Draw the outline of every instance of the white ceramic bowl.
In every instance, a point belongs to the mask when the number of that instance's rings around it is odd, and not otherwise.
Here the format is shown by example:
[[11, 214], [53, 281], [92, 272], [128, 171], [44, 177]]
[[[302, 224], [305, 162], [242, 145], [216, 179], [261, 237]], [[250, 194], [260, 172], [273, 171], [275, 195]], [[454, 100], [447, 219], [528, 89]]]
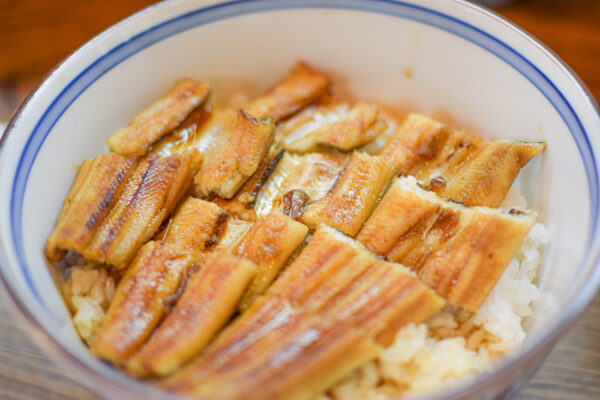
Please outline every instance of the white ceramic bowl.
[[37, 339], [85, 383], [108, 398], [153, 398], [167, 395], [123, 375], [90, 355], [70, 326], [68, 314], [47, 270], [42, 249], [80, 162], [106, 149], [105, 138], [127, 122], [135, 113], [166, 90], [177, 78], [188, 76], [216, 83], [216, 94], [238, 87], [262, 90], [282, 76], [298, 58], [339, 76], [338, 83], [356, 96], [376, 99], [401, 108], [439, 115], [452, 115], [454, 126], [463, 126], [489, 137], [547, 141], [546, 154], [526, 168], [520, 179], [528, 189], [527, 196], [551, 232], [551, 243], [546, 250], [540, 285], [545, 294], [524, 345], [493, 367], [492, 371], [465, 379], [439, 393], [427, 395], [432, 398], [492, 398], [509, 393], [530, 375], [558, 338], [592, 298], [600, 283], [598, 222], [599, 214], [599, 181], [597, 165], [600, 152], [600, 120], [594, 100], [568, 68], [549, 51], [517, 27], [483, 9], [459, 0], [370, 0], [240, 0], [217, 4], [213, 1], [183, 0], [158, 4], [131, 17], [86, 44], [54, 70], [16, 113], [2, 142], [0, 166], [0, 196], [1, 274], [7, 293]]

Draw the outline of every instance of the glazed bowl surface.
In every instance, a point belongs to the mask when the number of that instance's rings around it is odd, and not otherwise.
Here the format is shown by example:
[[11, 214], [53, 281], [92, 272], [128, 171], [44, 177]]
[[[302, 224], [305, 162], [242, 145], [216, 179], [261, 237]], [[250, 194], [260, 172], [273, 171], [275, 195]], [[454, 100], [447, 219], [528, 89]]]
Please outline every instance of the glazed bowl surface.
[[0, 145], [0, 273], [15, 314], [22, 316], [29, 332], [68, 370], [105, 398], [146, 399], [174, 397], [122, 374], [92, 356], [72, 328], [66, 308], [53, 283], [43, 256], [44, 245], [80, 162], [106, 150], [105, 139], [182, 76], [214, 83], [214, 92], [221, 97], [239, 90], [258, 94], [279, 79], [299, 59], [331, 74], [339, 91], [358, 98], [376, 99], [403, 112], [414, 111], [429, 114], [455, 127], [489, 138], [547, 141], [547, 151], [524, 169], [518, 178], [530, 205], [549, 229], [551, 240], [546, 249], [538, 283], [543, 293], [524, 344], [486, 372], [465, 378], [440, 391], [420, 396], [433, 399], [492, 398], [510, 395], [536, 369], [558, 338], [590, 302], [600, 285], [599, 190], [600, 119], [594, 99], [569, 69], [558, 58], [523, 31], [490, 12], [461, 0], [238, 0], [219, 3], [211, 0], [174, 0], [153, 6], [127, 19], [87, 43], [56, 68], [15, 114]]

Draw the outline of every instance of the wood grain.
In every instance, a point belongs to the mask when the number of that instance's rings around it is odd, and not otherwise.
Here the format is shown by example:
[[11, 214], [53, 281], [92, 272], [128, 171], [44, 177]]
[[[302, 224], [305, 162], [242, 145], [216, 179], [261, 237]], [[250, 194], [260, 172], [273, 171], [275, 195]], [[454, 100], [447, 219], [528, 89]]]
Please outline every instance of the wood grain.
[[[118, 2], [59, 0], [49, 2], [41, 0], [0, 0], [0, 120], [7, 120], [18, 104], [52, 67], [77, 47], [108, 26], [137, 10], [150, 4], [149, 0], [123, 0]], [[568, 63], [589, 88], [596, 99], [600, 98], [600, 0], [522, 0], [496, 10], [540, 39]], [[516, 397], [521, 400], [546, 399], [600, 399], [600, 297], [598, 295], [587, 311], [558, 344], [537, 374]], [[0, 298], [0, 399], [12, 400], [39, 399], [71, 399], [92, 400], [100, 398], [85, 388], [70, 376], [69, 372], [57, 366], [44, 351], [35, 346], [3, 305]]]

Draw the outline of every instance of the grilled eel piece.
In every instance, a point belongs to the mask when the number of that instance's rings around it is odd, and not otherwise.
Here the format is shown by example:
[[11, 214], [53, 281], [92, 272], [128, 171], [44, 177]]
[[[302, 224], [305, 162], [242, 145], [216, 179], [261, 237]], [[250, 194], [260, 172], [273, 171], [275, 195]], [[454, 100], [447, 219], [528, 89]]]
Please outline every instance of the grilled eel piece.
[[230, 248], [240, 241], [248, 230], [253, 224], [252, 222], [248, 221], [232, 216], [228, 220], [222, 236], [219, 241], [215, 243], [214, 251], [222, 251]]
[[162, 386], [188, 396], [205, 399], [238, 399], [249, 393], [259, 399], [310, 399], [362, 363], [375, 357], [380, 348], [375, 342], [390, 323], [397, 330], [396, 319], [402, 323], [424, 321], [444, 305], [444, 301], [399, 265], [389, 263], [376, 258], [355, 241], [324, 225], [320, 225], [315, 232], [313, 238], [277, 281], [239, 317], [197, 358], [181, 370], [165, 380]]
[[284, 79], [266, 93], [252, 101], [244, 110], [251, 115], [261, 118], [271, 117], [276, 122], [280, 121], [319, 99], [327, 92], [330, 84], [329, 78], [325, 75], [317, 71], [312, 69], [305, 63], [299, 62]]
[[229, 122], [229, 120], [218, 120], [215, 116], [223, 113], [215, 112], [208, 106], [206, 105], [195, 108], [182, 123], [174, 130], [172, 134], [165, 136], [161, 139], [149, 150], [148, 155], [152, 156], [156, 155], [166, 157], [173, 155], [178, 155], [182, 156], [188, 154], [192, 156], [192, 162], [191, 167], [194, 172], [198, 171], [201, 167], [205, 157], [206, 149], [215, 145], [218, 141], [216, 136], [225, 136], [216, 128]]
[[166, 375], [176, 370], [179, 366], [193, 357], [212, 339], [231, 317], [246, 288], [256, 273], [257, 267], [251, 262], [226, 253], [218, 253], [207, 259], [201, 270], [191, 277], [182, 295], [174, 308], [168, 315], [149, 340], [131, 360], [128, 364], [128, 371], [136, 376], [153, 375]]
[[261, 161], [265, 158], [273, 140], [273, 136], [275, 132], [275, 126], [272, 119], [257, 119], [239, 110], [235, 127], [229, 136], [226, 145], [209, 161], [205, 162], [194, 178], [194, 187], [196, 192], [202, 196], [208, 196], [214, 193], [223, 198], [230, 199], [257, 170]]
[[[347, 156], [336, 151], [327, 151], [319, 153], [311, 153], [300, 155], [285, 152], [267, 181], [263, 185], [256, 197], [254, 208], [255, 215], [259, 216], [271, 213], [285, 213], [289, 215], [295, 215], [295, 219], [299, 218], [304, 207], [310, 201], [316, 201], [322, 199], [328, 193], [347, 161]], [[285, 208], [286, 197], [290, 198], [295, 192], [305, 200], [292, 210], [291, 204]]]
[[441, 123], [422, 115], [416, 114], [409, 114], [398, 127], [396, 133], [389, 139], [387, 143], [378, 153], [378, 155], [389, 159], [397, 169], [400, 174], [405, 175], [409, 174], [415, 170], [415, 167], [419, 168], [423, 164], [435, 158], [440, 152], [444, 144], [449, 137], [450, 131]]
[[89, 260], [114, 266], [118, 271], [125, 269], [139, 248], [154, 235], [163, 221], [170, 213], [191, 184], [191, 176], [190, 169], [191, 157], [170, 156], [165, 158], [157, 157], [144, 158], [140, 162], [123, 189], [121, 195], [108, 216], [104, 218], [97, 228], [93, 237], [86, 247], [82, 249], [81, 254]]
[[107, 143], [111, 151], [126, 156], [140, 156], [145, 154], [151, 145], [164, 135], [176, 128], [193, 110], [204, 102], [210, 93], [210, 88], [208, 84], [196, 82], [190, 79], [184, 79], [179, 81], [163, 96], [139, 114], [125, 127], [121, 129], [107, 139]]
[[222, 238], [229, 222], [229, 215], [223, 210], [213, 203], [192, 197], [188, 197], [181, 205], [164, 230], [157, 238], [183, 253], [190, 255], [195, 262], [202, 260], [206, 253], [214, 249], [214, 245], [219, 242]]
[[419, 187], [417, 182], [412, 176], [395, 180], [378, 207], [357, 236], [357, 240], [372, 251], [409, 267], [426, 283], [453, 304], [473, 312], [477, 310], [492, 290], [524, 238], [535, 222], [536, 214], [513, 210], [506, 212], [485, 207], [466, 207], [455, 202], [447, 201]]
[[323, 146], [332, 146], [344, 151], [352, 150], [373, 140], [387, 128], [387, 124], [383, 119], [379, 119], [379, 108], [374, 104], [360, 101], [351, 108], [344, 104], [338, 104], [334, 106], [313, 107], [309, 114], [311, 118], [307, 119], [303, 112], [287, 121], [278, 131], [278, 137], [283, 147], [288, 151], [305, 152], [316, 150]]
[[257, 274], [251, 282], [239, 305], [239, 309], [243, 311], [260, 295], [268, 288], [287, 261], [302, 243], [308, 233], [308, 229], [305, 225], [295, 221], [291, 218], [284, 215], [270, 214], [258, 218], [254, 224], [246, 233], [243, 238], [231, 251], [236, 257], [251, 261], [257, 265], [258, 269]]
[[177, 129], [172, 134], [167, 135], [154, 145], [148, 155], [157, 155], [165, 157], [173, 155], [189, 155], [193, 157], [192, 168], [195, 173], [201, 168], [203, 163], [210, 162], [225, 146], [231, 133], [235, 127], [238, 115], [237, 111], [227, 108], [212, 108], [208, 106], [203, 106], [195, 109]]
[[248, 221], [254, 221], [257, 217], [255, 206], [258, 195], [262, 188], [269, 178], [282, 158], [284, 153], [282, 149], [273, 143], [267, 155], [261, 162], [257, 170], [252, 176], [231, 199], [215, 198], [213, 201], [232, 215]]
[[[214, 165], [219, 154], [231, 152], [231, 148], [227, 146], [231, 132], [235, 129], [237, 113], [230, 109], [219, 109], [211, 110], [207, 108], [199, 108], [192, 113], [175, 133], [166, 137], [155, 146], [150, 154], [166, 156], [174, 154], [191, 154], [194, 158], [192, 169], [196, 172], [200, 170], [203, 162]], [[283, 155], [283, 151], [279, 146], [272, 144], [267, 153], [261, 160], [256, 171], [242, 186], [231, 199], [216, 197], [212, 200], [232, 215], [250, 221], [256, 219], [254, 207], [258, 193], [273, 171]]]
[[96, 338], [91, 341], [91, 351], [99, 357], [110, 361], [116, 364], [123, 363], [148, 337], [154, 328], [163, 317], [167, 299], [176, 291], [182, 278], [191, 264], [191, 257], [162, 242], [151, 241], [142, 247], [116, 289], [115, 295], [109, 307], [105, 318]]
[[521, 168], [545, 148], [545, 144], [538, 142], [496, 141], [486, 141], [480, 138], [468, 137], [462, 132], [451, 131], [441, 123], [419, 114], [410, 114], [399, 126], [395, 134], [377, 154], [388, 159], [397, 167], [400, 174], [416, 176], [423, 186], [445, 198], [461, 202], [466, 205], [496, 207], [501, 203]]
[[212, 250], [212, 243], [222, 234], [227, 215], [216, 205], [199, 199], [188, 198], [179, 209], [159, 241], [152, 241], [143, 246], [119, 283], [99, 333], [92, 343], [92, 351], [100, 357], [115, 363], [122, 363], [140, 347], [163, 317], [166, 311], [167, 304], [176, 294], [188, 271], [195, 264], [201, 261], [206, 252]]
[[121, 195], [122, 190], [138, 163], [136, 158], [126, 158], [113, 153], [99, 155], [82, 163], [74, 182], [64, 202], [55, 227], [49, 237], [46, 244], [46, 255], [49, 260], [55, 261], [63, 258], [65, 250], [73, 250], [81, 254], [94, 235], [98, 227], [104, 220]]
[[273, 145], [271, 150], [257, 171], [231, 200], [216, 198], [214, 202], [235, 216], [253, 222], [257, 217], [271, 213], [282, 213], [299, 220], [307, 204], [311, 201], [316, 201], [324, 197], [331, 188], [347, 160], [347, 156], [334, 150], [317, 153], [295, 154], [284, 152], [277, 145]]
[[195, 175], [194, 182], [195, 192], [203, 196], [208, 196], [214, 193], [226, 199], [231, 199], [249, 177], [254, 174], [267, 153], [274, 135], [274, 124], [272, 119], [257, 119], [240, 110], [238, 114], [235, 127], [229, 136], [226, 144], [219, 153], [214, 156], [211, 160], [204, 163], [200, 171]]
[[509, 141], [491, 141], [483, 149], [472, 161], [453, 177], [449, 180], [445, 188], [439, 192], [440, 196], [460, 202], [468, 206], [479, 206], [498, 207], [503, 200], [522, 167], [545, 148], [545, 143], [533, 143]]
[[364, 153], [355, 152], [350, 159], [330, 192], [326, 197], [307, 206], [300, 219], [313, 229], [320, 221], [350, 236], [355, 236], [363, 224], [372, 213], [395, 173], [395, 169], [386, 158], [368, 155]]

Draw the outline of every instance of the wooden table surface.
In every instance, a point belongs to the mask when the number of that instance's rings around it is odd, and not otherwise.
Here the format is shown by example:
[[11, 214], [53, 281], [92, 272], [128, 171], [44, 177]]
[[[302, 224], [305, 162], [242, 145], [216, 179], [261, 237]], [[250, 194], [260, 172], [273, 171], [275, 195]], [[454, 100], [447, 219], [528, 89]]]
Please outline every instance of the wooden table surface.
[[[6, 121], [19, 103], [53, 66], [77, 47], [102, 30], [131, 13], [151, 3], [147, 0], [122, 0], [118, 2], [55, 0], [51, 2], [40, 0], [0, 0], [0, 93], [0, 121]], [[595, 98], [600, 100], [600, 0], [522, 0], [496, 10], [521, 26], [545, 43], [570, 65], [590, 89]], [[531, 382], [517, 395], [517, 399], [600, 399], [600, 297], [598, 295], [585, 314], [558, 344]], [[11, 316], [5, 306], [0, 303], [0, 399], [78, 399], [93, 400], [99, 397], [71, 379], [68, 372], [58, 369], [43, 351], [38, 349]]]

